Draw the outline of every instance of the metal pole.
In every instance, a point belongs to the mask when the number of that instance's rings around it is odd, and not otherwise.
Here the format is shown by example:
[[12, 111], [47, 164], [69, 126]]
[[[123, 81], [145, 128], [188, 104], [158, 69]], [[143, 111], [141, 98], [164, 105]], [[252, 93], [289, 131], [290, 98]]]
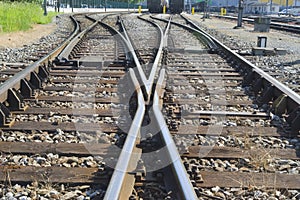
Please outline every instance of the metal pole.
[[288, 0], [286, 0], [286, 14], [288, 14]]
[[70, 1], [72, 12], [73, 14], [73, 6], [74, 8], [73, 4], [73, 0], [70, 0]]
[[105, 11], [106, 13], [107, 4], [107, 0], [105, 0]]
[[44, 16], [47, 16], [47, 0], [44, 0]]
[[207, 0], [205, 0], [203, 6], [203, 22], [206, 17], [206, 13], [207, 9], [206, 11], [207, 4]]
[[210, 6], [211, 0], [208, 0], [207, 3], [207, 18], [210, 18]]
[[238, 15], [238, 20], [236, 28], [237, 27], [242, 27], [242, 22], [243, 8], [242, 6], [243, 0], [239, 0]]
[[60, 11], [60, 0], [57, 1], [57, 7], [59, 13]]
[[270, 12], [272, 15], [272, 10], [273, 0], [270, 0]]

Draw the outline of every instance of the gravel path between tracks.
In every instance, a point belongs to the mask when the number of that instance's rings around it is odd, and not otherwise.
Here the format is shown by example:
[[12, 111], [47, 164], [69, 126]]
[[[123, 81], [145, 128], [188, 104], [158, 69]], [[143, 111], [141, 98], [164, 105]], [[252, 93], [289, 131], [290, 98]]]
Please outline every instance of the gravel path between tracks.
[[[271, 29], [270, 32], [254, 32], [254, 28], [253, 25], [249, 25], [243, 22], [243, 28], [238, 29], [234, 29], [236, 22], [217, 18], [213, 17], [212, 18], [203, 20], [201, 15], [188, 15], [188, 17], [195, 21], [197, 21], [199, 25], [208, 29], [218, 31], [219, 35], [213, 34], [218, 39], [223, 40], [223, 42], [229, 44], [231, 48], [243, 50], [251, 50], [252, 47], [256, 47], [257, 41], [257, 36], [263, 36], [267, 37], [267, 48], [282, 48], [289, 51], [287, 52], [295, 56], [290, 56], [290, 59], [299, 58], [300, 52], [300, 42], [298, 34], [295, 34]], [[221, 34], [224, 37], [220, 37]]]

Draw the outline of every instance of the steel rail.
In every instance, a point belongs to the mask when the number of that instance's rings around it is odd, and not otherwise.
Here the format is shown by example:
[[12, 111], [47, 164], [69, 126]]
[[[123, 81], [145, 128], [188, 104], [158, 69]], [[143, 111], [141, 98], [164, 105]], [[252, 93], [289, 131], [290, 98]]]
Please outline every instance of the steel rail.
[[[214, 42], [223, 49], [229, 53], [237, 59], [248, 66], [252, 68], [253, 72], [255, 72], [265, 79], [273, 85], [283, 93], [287, 95], [294, 101], [299, 105], [300, 105], [300, 97], [297, 93], [293, 91], [288, 87], [280, 82], [276, 79], [272, 77], [272, 76], [265, 72], [261, 69], [253, 64], [249, 61], [237, 53], [233, 51], [228, 47], [223, 44], [218, 40], [212, 36], [208, 34], [206, 35], [209, 35]], [[200, 29], [203, 31], [201, 28], [192, 21], [183, 16], [186, 20], [187, 20], [195, 27], [200, 30]]]
[[[209, 36], [206, 32], [202, 31], [196, 29], [183, 24], [178, 23], [173, 21], [171, 21], [171, 24], [175, 24], [176, 25], [184, 28], [197, 33], [201, 35], [201, 38], [200, 38], [207, 46], [212, 52], [216, 51], [218, 47], [215, 43]], [[159, 18], [157, 17], [151, 16], [151, 18], [162, 21], [167, 22], [168, 22], [168, 20]]]
[[[142, 91], [138, 80], [133, 69], [129, 67], [129, 71], [132, 82], [137, 92], [138, 98], [138, 108], [129, 130], [126, 140], [120, 155], [110, 182], [105, 195], [104, 199], [111, 200], [116, 199], [120, 199], [125, 187], [128, 187], [125, 180], [130, 170], [129, 168], [134, 168], [137, 164], [136, 154], [132, 156], [141, 126], [145, 112], [145, 105]], [[131, 45], [129, 41], [118, 31], [104, 22], [99, 21], [99, 23], [108, 28], [112, 31], [116, 33], [116, 34], [121, 40], [124, 44], [124, 46], [127, 50], [131, 58], [136, 54], [130, 47]]]
[[[212, 36], [210, 36], [213, 41], [222, 49], [226, 52], [236, 60], [242, 64], [242, 66], [246, 67], [251, 71], [247, 73], [253, 73], [257, 75], [257, 77], [263, 79], [269, 83], [274, 88], [278, 90], [282, 94], [284, 94], [287, 99], [288, 99], [284, 110], [285, 114], [289, 115], [293, 112], [292, 117], [296, 117], [294, 119], [292, 118], [287, 120], [291, 125], [292, 131], [299, 132], [300, 126], [298, 122], [295, 120], [299, 119], [299, 116], [296, 116], [299, 114], [300, 106], [300, 95], [295, 92], [290, 88], [279, 81], [275, 78], [270, 75], [269, 74], [253, 64], [249, 61], [237, 53], [233, 51], [228, 47], [223, 44], [218, 40]], [[201, 28], [192, 21], [183, 16], [188, 22], [196, 28], [200, 30]], [[282, 95], [278, 95], [276, 100], [274, 101], [277, 101], [277, 99], [281, 98]]]
[[[158, 70], [159, 70], [158, 67], [160, 58], [161, 58], [163, 46], [164, 46], [164, 34], [161, 28], [158, 24], [154, 22], [143, 18], [139, 16], [138, 18], [154, 25], [159, 30], [160, 38], [159, 47], [157, 52], [155, 58], [150, 74], [148, 79], [147, 80], [146, 84], [148, 85], [148, 89], [149, 89], [147, 92], [148, 97], [150, 97], [152, 91], [152, 87], [154, 83], [155, 76]], [[150, 98], [148, 98], [148, 103], [150, 100]], [[168, 31], [167, 29], [166, 32]], [[168, 26], [167, 28], [169, 28]]]
[[164, 32], [164, 43], [163, 47], [167, 47], [168, 45], [167, 40], [168, 42], [168, 35], [170, 28], [171, 24], [172, 16], [170, 16], [167, 26]]
[[[91, 20], [92, 21], [94, 21], [95, 22], [84, 30], [79, 33], [77, 37], [72, 40], [57, 57], [56, 60], [57, 61], [61, 62], [61, 63], [65, 62], [69, 62], [68, 57], [73, 49], [84, 36], [92, 29], [96, 26], [99, 21], [102, 21], [109, 16], [114, 15], [116, 15], [116, 13], [109, 13], [103, 16], [101, 19], [97, 20], [89, 16], [90, 15], [97, 14], [99, 14], [99, 12], [95, 12], [95, 13], [86, 13], [85, 17]], [[101, 12], [100, 14], [102, 14]], [[86, 14], [90, 14], [88, 15]]]
[[17, 90], [21, 89], [20, 88], [22, 78], [23, 79], [30, 79], [30, 76], [31, 72], [38, 72], [39, 70], [39, 66], [42, 64], [47, 63], [51, 60], [55, 58], [61, 51], [71, 40], [73, 38], [77, 35], [79, 31], [79, 27], [78, 23], [74, 18], [72, 15], [71, 18], [72, 20], [75, 25], [73, 32], [69, 38], [61, 45], [56, 48], [47, 55], [43, 57], [34, 63], [28, 66], [24, 69], [21, 71], [17, 73], [12, 77], [5, 81], [0, 87], [0, 102], [3, 102], [7, 100], [8, 96], [8, 90], [13, 88]]
[[91, 18], [89, 18], [89, 19], [94, 21], [95, 22], [84, 30], [79, 33], [76, 37], [71, 40], [69, 44], [65, 47], [61, 53], [57, 56], [56, 61], [63, 62], [67, 62], [69, 61], [68, 58], [70, 54], [73, 49], [84, 36], [93, 28], [98, 24], [96, 20]]
[[[165, 36], [161, 28], [158, 24], [154, 22], [143, 18], [139, 16], [138, 18], [154, 25], [159, 31], [160, 35], [159, 39], [160, 37], [159, 47], [153, 64], [148, 80], [136, 55], [134, 55], [134, 60], [139, 74], [141, 78], [141, 80], [145, 87], [146, 91], [147, 104], [148, 102], [149, 104], [151, 94], [152, 92], [152, 88], [154, 81], [156, 73], [157, 74], [159, 62], [162, 52], [162, 50], [164, 46], [165, 40], [164, 41]], [[120, 22], [123, 30], [123, 32], [128, 42], [130, 39], [127, 32], [124, 24], [121, 18]], [[170, 26], [167, 26], [166, 32], [167, 32]], [[134, 52], [133, 46], [131, 44], [131, 48], [133, 51]]]
[[[84, 36], [97, 25], [99, 21], [101, 21], [107, 17], [111, 15], [115, 15], [115, 13], [111, 13], [111, 14], [104, 15], [100, 20], [97, 20], [87, 15], [85, 15], [86, 18], [92, 21], [94, 21], [94, 23], [78, 34], [77, 37], [73, 38], [72, 42], [71, 40], [70, 42], [58, 56], [57, 55], [56, 61], [63, 63], [64, 62], [69, 62], [68, 58], [73, 49]], [[94, 14], [98, 14], [96, 13], [91, 13]]]
[[136, 56], [134, 51], [131, 47], [131, 45], [129, 41], [117, 30], [109, 25], [101, 21], [98, 21], [98, 23], [106, 27], [112, 31], [116, 34], [116, 36], [120, 38], [122, 43], [123, 43], [126, 50], [126, 58], [129, 59], [134, 59], [134, 56]]
[[[141, 123], [146, 110], [139, 111], [139, 110], [142, 105], [142, 96], [139, 96], [139, 107], [137, 112], [135, 116], [125, 143], [118, 161], [116, 169], [113, 175], [106, 193], [105, 198], [107, 200], [120, 198], [120, 193], [125, 184], [124, 181], [126, 174], [128, 171], [128, 166], [130, 162], [131, 152], [133, 151], [134, 145], [136, 141], [137, 135], [140, 129]], [[159, 100], [157, 96], [157, 92], [155, 92], [153, 108], [155, 114], [155, 118], [160, 127], [164, 144], [166, 145], [169, 158], [172, 162], [172, 167], [175, 173], [176, 179], [178, 181], [180, 190], [183, 199], [198, 199], [197, 196], [189, 179], [186, 171], [181, 161], [181, 159], [171, 135], [170, 134], [160, 109], [161, 104], [159, 104]], [[159, 79], [158, 84], [155, 89], [161, 91], [162, 89], [162, 83], [164, 79], [164, 75], [165, 71], [161, 70]], [[158, 61], [154, 62], [154, 66], [151, 72], [153, 75], [153, 82], [154, 80], [154, 76], [158, 68]], [[162, 50], [163, 44], [163, 37], [161, 37], [160, 46]], [[133, 77], [134, 73], [133, 69], [129, 69]], [[126, 44], [130, 43], [129, 36]], [[135, 79], [136, 85], [139, 80]], [[161, 55], [158, 53], [156, 59]], [[141, 95], [141, 91], [140, 89], [138, 94]], [[152, 91], [149, 91], [149, 95], [151, 95]], [[145, 108], [145, 100], [144, 102], [144, 110]], [[127, 33], [124, 33], [126, 38]], [[165, 31], [166, 34], [169, 31]], [[136, 86], [137, 89], [140, 86]], [[151, 89], [153, 85], [152, 82]]]
[[185, 168], [181, 160], [181, 158], [178, 152], [175, 144], [169, 131], [163, 115], [161, 111], [161, 106], [160, 100], [162, 97], [164, 85], [163, 83], [165, 78], [165, 69], [160, 70], [160, 75], [158, 81], [157, 80], [156, 90], [154, 94], [153, 105], [152, 107], [154, 112], [155, 119], [160, 128], [163, 141], [163, 142], [167, 148], [167, 154], [170, 159], [172, 167], [175, 173], [176, 179], [179, 185], [180, 192], [182, 195], [182, 199], [190, 200], [194, 200], [198, 199], [198, 198], [190, 181], [189, 176], [187, 173]]
[[139, 77], [141, 81], [141, 83], [143, 83], [146, 90], [146, 95], [145, 93], [147, 100], [150, 96], [149, 91], [152, 91], [149, 89], [149, 85], [147, 83], [147, 78], [138, 59], [133, 47], [130, 41], [130, 39], [128, 35], [125, 27], [121, 17], [120, 18], [120, 22], [123, 32], [122, 32], [124, 35], [129, 45], [128, 47], [130, 52], [131, 52], [132, 57], [137, 69], [138, 73], [139, 73]]
[[[300, 33], [300, 26], [287, 24], [282, 23], [278, 22], [272, 22], [271, 20], [270, 27], [274, 29], [287, 31], [295, 33]], [[228, 19], [233, 20], [237, 20], [237, 17], [233, 16], [224, 16], [214, 15], [214, 17]], [[248, 23], [254, 24], [254, 19], [248, 18], [243, 18], [242, 20]]]
[[[135, 145], [138, 139], [140, 130], [144, 116], [145, 112], [145, 105], [142, 92], [138, 81], [136, 77], [133, 69], [129, 69], [130, 76], [134, 86], [137, 92], [138, 98], [138, 108], [133, 120], [126, 138], [125, 144], [124, 144], [110, 182], [105, 195], [104, 200], [117, 200], [121, 198], [121, 192], [122, 188], [127, 187], [125, 177], [128, 173], [132, 171], [130, 168], [134, 168], [133, 166], [137, 167], [137, 157], [140, 156], [133, 152], [135, 147]], [[122, 196], [123, 199], [127, 197]]]

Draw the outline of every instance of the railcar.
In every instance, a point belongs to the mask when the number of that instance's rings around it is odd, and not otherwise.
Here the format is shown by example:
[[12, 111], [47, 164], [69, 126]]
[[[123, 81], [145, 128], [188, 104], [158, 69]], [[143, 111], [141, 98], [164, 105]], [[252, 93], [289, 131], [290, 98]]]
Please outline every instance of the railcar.
[[170, 0], [169, 5], [169, 12], [173, 14], [178, 14], [182, 12], [183, 12], [184, 8], [184, 0]]
[[162, 13], [162, 11], [161, 0], [148, 0], [147, 2], [147, 6], [149, 10], [150, 13]]
[[163, 11], [163, 6], [165, 5], [168, 13], [176, 14], [181, 13], [184, 9], [184, 0], [148, 0], [147, 3], [148, 8], [150, 13], [162, 13]]

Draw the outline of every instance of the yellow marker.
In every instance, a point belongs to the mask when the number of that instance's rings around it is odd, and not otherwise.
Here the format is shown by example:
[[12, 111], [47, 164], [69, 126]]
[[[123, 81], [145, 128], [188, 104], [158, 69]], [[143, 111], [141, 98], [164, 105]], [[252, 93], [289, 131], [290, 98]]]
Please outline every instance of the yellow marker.
[[140, 15], [141, 11], [141, 6], [139, 6], [138, 8], [138, 12]]
[[166, 12], [166, 6], [164, 4], [163, 9], [163, 14], [167, 13]]
[[220, 15], [223, 16], [224, 14], [223, 15], [224, 11], [224, 8], [221, 8]]
[[194, 15], [195, 10], [193, 6], [192, 9], [192, 15]]
[[225, 9], [224, 7], [223, 14], [226, 15], [227, 9], [226, 11], [226, 7]]

